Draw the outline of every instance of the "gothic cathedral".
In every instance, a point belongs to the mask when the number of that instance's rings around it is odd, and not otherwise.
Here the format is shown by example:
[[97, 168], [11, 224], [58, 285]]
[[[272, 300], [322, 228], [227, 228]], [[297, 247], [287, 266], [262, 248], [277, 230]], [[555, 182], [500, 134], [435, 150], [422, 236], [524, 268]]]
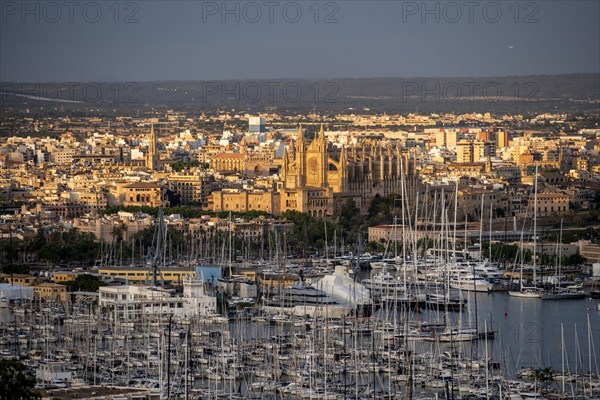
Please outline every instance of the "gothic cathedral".
[[296, 140], [285, 151], [281, 175], [277, 187], [281, 203], [281, 211], [292, 210], [309, 213], [316, 217], [329, 217], [334, 215], [348, 199], [352, 199], [364, 214], [367, 210], [374, 196], [385, 196], [389, 194], [401, 194], [403, 186], [406, 195], [412, 198], [416, 190], [415, 163], [412, 153], [402, 152], [398, 144], [369, 141], [364, 141], [347, 149], [343, 147], [339, 148], [329, 144], [322, 125], [319, 133], [310, 143], [306, 145], [301, 126]]

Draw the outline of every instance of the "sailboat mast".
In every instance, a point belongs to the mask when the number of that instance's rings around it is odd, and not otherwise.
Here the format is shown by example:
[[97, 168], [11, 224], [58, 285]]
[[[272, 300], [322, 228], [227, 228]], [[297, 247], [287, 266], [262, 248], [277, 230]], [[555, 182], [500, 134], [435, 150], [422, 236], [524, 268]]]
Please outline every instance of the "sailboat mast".
[[152, 265], [152, 282], [153, 286], [158, 286], [158, 264], [162, 246], [162, 238], [163, 224], [164, 222], [163, 211], [160, 207], [158, 216], [159, 222], [157, 230], [157, 238]]
[[534, 236], [533, 257], [533, 283], [534, 287], [537, 287], [537, 273], [536, 269], [537, 247], [537, 192], [538, 170], [538, 166], [537, 162], [535, 167], [534, 188], [534, 218], [533, 222], [534, 224], [533, 231]]
[[456, 257], [456, 251], [457, 221], [457, 212], [458, 192], [458, 181], [457, 179], [455, 188], [454, 209], [454, 220], [453, 241], [453, 257], [457, 258]]
[[561, 217], [560, 226], [559, 240], [558, 247], [559, 245], [558, 252], [558, 256], [557, 254], [558, 260], [558, 264], [557, 283], [557, 287], [560, 287], [560, 279], [562, 271], [562, 242], [563, 224], [563, 220]]
[[401, 204], [402, 226], [402, 256], [403, 278], [403, 285], [404, 293], [407, 294], [407, 287], [406, 264], [406, 231], [405, 224], [406, 226], [405, 219], [405, 203], [404, 180], [403, 163], [402, 159], [400, 163], [401, 183]]
[[564, 399], [565, 389], [565, 376], [564, 372], [565, 364], [565, 359], [564, 336], [563, 323], [561, 323], [561, 359], [562, 371], [561, 375], [562, 375], [561, 379], [562, 387], [562, 396]]
[[489, 257], [489, 263], [491, 263], [492, 259], [492, 235], [493, 215], [493, 205], [491, 201], [490, 204], [490, 212], [489, 231]]
[[479, 262], [483, 261], [483, 256], [482, 235], [483, 228], [484, 208], [484, 200], [485, 194], [482, 193], [481, 198], [481, 205], [480, 210], [481, 208], [480, 219], [480, 223], [479, 244]]
[[228, 244], [229, 248], [228, 251], [229, 255], [228, 266], [229, 277], [231, 280], [232, 274], [232, 250], [233, 252], [232, 245], [232, 223], [231, 212], [229, 213], [228, 224]]
[[592, 375], [592, 332], [590, 324], [589, 309], [586, 316], [587, 320], [587, 325], [588, 347], [588, 366], [589, 382], [590, 392], [590, 396], [591, 398], [593, 394]]

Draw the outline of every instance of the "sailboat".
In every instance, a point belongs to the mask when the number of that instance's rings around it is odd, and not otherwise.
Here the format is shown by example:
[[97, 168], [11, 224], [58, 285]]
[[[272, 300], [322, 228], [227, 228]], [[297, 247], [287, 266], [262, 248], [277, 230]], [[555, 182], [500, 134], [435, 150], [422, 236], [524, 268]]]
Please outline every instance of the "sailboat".
[[556, 278], [557, 280], [553, 288], [541, 294], [541, 298], [544, 300], [569, 300], [582, 299], [586, 297], [586, 295], [582, 290], [574, 288], [568, 288], [561, 287], [560, 281], [561, 273], [562, 249], [561, 245], [562, 241], [562, 228], [563, 222], [561, 218], [561, 228], [559, 238], [557, 245], [558, 249], [557, 256], [557, 269], [555, 272]]
[[534, 224], [533, 235], [534, 242], [533, 251], [533, 286], [527, 287], [523, 285], [523, 257], [521, 257], [521, 266], [519, 280], [519, 290], [508, 290], [509, 296], [527, 298], [540, 298], [543, 291], [542, 289], [537, 287], [536, 263], [537, 231], [537, 189], [538, 167], [536, 163], [534, 186], [534, 211], [533, 226]]
[[594, 280], [593, 282], [592, 280], [592, 286], [589, 293], [590, 298], [595, 299], [599, 299], [600, 297], [600, 288], [596, 287], [596, 285], [598, 281]]
[[584, 299], [586, 296], [585, 292], [575, 289], [566, 288], [562, 288], [557, 286], [553, 290], [541, 293], [541, 298], [544, 300], [567, 300]]

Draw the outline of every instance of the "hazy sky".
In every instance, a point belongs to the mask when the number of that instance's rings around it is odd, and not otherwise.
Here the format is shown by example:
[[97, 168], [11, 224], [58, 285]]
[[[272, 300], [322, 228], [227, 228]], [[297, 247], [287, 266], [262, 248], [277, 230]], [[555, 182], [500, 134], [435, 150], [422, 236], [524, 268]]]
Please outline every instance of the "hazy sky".
[[45, 82], [243, 79], [266, 78], [410, 77], [486, 76], [573, 73], [579, 72], [600, 73], [600, 1], [443, 1], [426, 3], [406, 1], [259, 1], [255, 2], [149, 1], [78, 0], [78, 5], [65, 5], [65, 0], [49, 1], [2, 1], [0, 20], [0, 80]]

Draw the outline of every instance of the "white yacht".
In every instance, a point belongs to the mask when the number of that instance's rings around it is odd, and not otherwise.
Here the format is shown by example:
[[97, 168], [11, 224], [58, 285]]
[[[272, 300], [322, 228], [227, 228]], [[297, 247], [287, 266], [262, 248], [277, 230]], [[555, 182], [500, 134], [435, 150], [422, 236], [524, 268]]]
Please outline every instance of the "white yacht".
[[498, 268], [488, 264], [478, 264], [480, 265], [475, 265], [474, 270], [475, 273], [483, 278], [495, 279], [499, 279], [503, 277], [503, 272]]
[[526, 287], [521, 285], [519, 289], [520, 290], [510, 290], [509, 289], [508, 294], [513, 297], [532, 298], [541, 298], [543, 291], [543, 289], [535, 287]]
[[387, 294], [404, 291], [404, 282], [400, 279], [392, 275], [385, 269], [373, 275], [371, 278], [363, 279], [361, 283], [363, 286], [371, 291], [371, 292], [379, 294]]
[[334, 318], [341, 318], [350, 314], [354, 307], [346, 304], [341, 304], [335, 299], [329, 296], [323, 291], [309, 285], [303, 280], [292, 286], [282, 290], [281, 294], [267, 301], [263, 308], [264, 312], [279, 314], [304, 317], [304, 316]]
[[458, 274], [453, 276], [449, 280], [449, 284], [451, 288], [465, 291], [486, 292], [490, 292], [493, 288], [493, 284], [489, 282], [482, 277], [478, 275], [470, 274]]
[[458, 327], [452, 328], [448, 327], [442, 332], [437, 335], [440, 342], [450, 342], [473, 341], [478, 339], [478, 333], [476, 329], [472, 328]]

